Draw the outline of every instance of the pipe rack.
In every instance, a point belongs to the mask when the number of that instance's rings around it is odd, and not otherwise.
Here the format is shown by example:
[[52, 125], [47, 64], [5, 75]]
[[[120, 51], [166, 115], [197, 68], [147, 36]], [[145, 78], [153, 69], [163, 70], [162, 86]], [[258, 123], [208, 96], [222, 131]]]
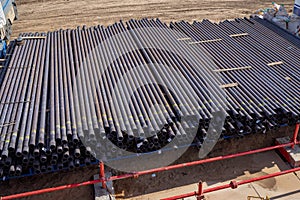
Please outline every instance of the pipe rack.
[[[89, 165], [96, 161], [96, 156], [100, 160], [126, 157], [123, 150], [137, 155], [141, 153], [158, 152], [173, 141], [172, 149], [192, 143], [203, 149], [205, 143], [216, 133], [221, 133], [221, 138], [240, 137], [255, 133], [265, 133], [270, 130], [275, 130], [284, 125], [294, 125], [300, 120], [299, 95], [300, 75], [296, 59], [300, 52], [299, 42], [286, 33], [274, 30], [272, 26], [258, 19], [237, 19], [216, 24], [206, 20], [190, 24], [185, 21], [167, 24], [157, 19], [143, 19], [115, 23], [110, 26], [80, 27], [70, 30], [61, 30], [45, 33], [21, 33], [19, 40], [13, 41], [9, 47], [7, 57], [0, 71], [0, 178], [20, 176], [32, 170], [37, 174]], [[225, 112], [224, 126], [218, 132], [215, 127], [210, 131], [211, 124], [219, 119], [213, 115], [220, 112]]]

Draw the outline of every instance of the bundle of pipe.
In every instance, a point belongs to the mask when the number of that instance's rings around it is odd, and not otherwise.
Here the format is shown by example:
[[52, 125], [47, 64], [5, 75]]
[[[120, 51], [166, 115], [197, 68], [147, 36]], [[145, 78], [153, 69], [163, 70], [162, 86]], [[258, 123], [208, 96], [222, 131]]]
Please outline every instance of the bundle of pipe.
[[[50, 55], [54, 56], [54, 49], [57, 50], [56, 45], [51, 42], [58, 42], [58, 40], [53, 40], [57, 33], [53, 33], [48, 33], [46, 39], [30, 40], [25, 41], [23, 45], [11, 44], [15, 46], [9, 62], [5, 68], [6, 72], [1, 87], [1, 139], [0, 143], [1, 151], [1, 158], [0, 162], [1, 166], [1, 176], [8, 175], [20, 175], [23, 173], [29, 173], [29, 169], [34, 169], [35, 173], [45, 172], [66, 167], [70, 168], [79, 167], [82, 163], [89, 164], [95, 160], [86, 149], [79, 145], [75, 145], [57, 140], [53, 142], [53, 135], [50, 129], [48, 122], [53, 123], [49, 111], [49, 95], [54, 87], [58, 85], [52, 80], [49, 82], [53, 75], [54, 66], [54, 62], [50, 62]], [[22, 37], [34, 37], [45, 36], [45, 34], [23, 34]], [[56, 62], [59, 57], [55, 57]]]
[[[166, 79], [166, 74], [156, 72], [157, 77], [146, 67], [132, 72], [135, 74], [116, 91], [116, 85], [125, 73], [133, 68], [147, 63], [142, 51], [140, 51], [132, 36], [124, 34], [119, 39], [112, 42], [121, 42], [123, 45], [108, 45], [103, 41], [125, 30], [125, 26], [120, 23], [112, 27], [95, 27], [72, 30], [50, 32], [46, 34], [24, 34], [20, 36], [25, 40], [20, 44], [12, 44], [15, 46], [10, 60], [5, 67], [6, 71], [1, 89], [1, 144], [1, 175], [17, 176], [33, 168], [35, 173], [50, 171], [65, 168], [73, 168], [82, 164], [89, 164], [95, 157], [94, 149], [88, 146], [96, 144], [104, 136], [120, 148], [135, 152], [144, 152], [153, 151], [168, 143], [176, 136], [188, 137], [185, 130], [198, 128], [198, 121], [207, 126], [210, 119], [208, 110], [202, 116], [191, 107], [191, 103], [183, 98], [188, 89], [181, 87], [185, 93], [180, 93], [180, 99], [155, 83], [159, 80]], [[136, 50], [109, 62], [114, 52], [118, 50], [111, 48], [132, 48]], [[129, 94], [127, 88], [139, 86], [134, 94]], [[107, 149], [115, 153], [116, 149], [109, 141]], [[112, 101], [111, 95], [114, 91], [118, 94], [116, 101]], [[132, 99], [132, 104], [125, 103], [125, 98]], [[106, 69], [102, 67], [108, 64], [112, 67]], [[155, 105], [154, 112], [149, 111]], [[104, 43], [101, 47], [97, 48], [100, 43]], [[147, 133], [152, 135], [146, 138]], [[184, 118], [188, 120], [179, 119]]]
[[[216, 113], [225, 110], [225, 123], [222, 129], [222, 136], [238, 136], [277, 128], [286, 123], [293, 125], [299, 118], [299, 71], [295, 61], [289, 55], [297, 55], [299, 49], [281, 34], [275, 33], [260, 23], [248, 19], [214, 24], [208, 21], [189, 23], [185, 22], [171, 23], [170, 27], [158, 20], [143, 19], [117, 23], [105, 28], [101, 26], [36, 34], [22, 34], [23, 42], [12, 41], [4, 66], [0, 72], [0, 177], [19, 175], [33, 169], [37, 173], [76, 167], [93, 162], [100, 151], [105, 151], [105, 156], [122, 157], [121, 149], [135, 153], [156, 151], [175, 140], [175, 146], [189, 144], [192, 139], [200, 148], [208, 136], [212, 121]], [[271, 40], [276, 36], [277, 41]]]
[[[234, 21], [225, 21], [218, 24], [215, 24], [207, 20], [190, 24], [186, 22], [171, 23], [171, 27], [177, 30], [184, 32], [192, 38], [203, 48], [208, 51], [214, 61], [219, 67], [223, 82], [238, 82], [238, 87], [227, 88], [226, 92], [228, 100], [239, 114], [234, 119], [234, 129], [228, 123], [226, 127], [227, 132], [235, 133], [249, 133], [264, 129], [274, 129], [283, 124], [295, 124], [299, 119], [300, 108], [299, 93], [299, 70], [297, 64], [296, 55], [299, 54], [299, 48], [284, 38], [274, 33], [258, 23], [254, 23], [254, 19], [237, 19]], [[211, 42], [197, 42], [198, 41], [213, 41]]]
[[[49, 33], [44, 40], [25, 40], [24, 44], [15, 48], [16, 59], [8, 65], [8, 69], [23, 69], [23, 65], [34, 67], [30, 68], [25, 68], [21, 74], [15, 71], [10, 74], [17, 73], [16, 81], [23, 84], [12, 84], [2, 88], [11, 91], [19, 90], [21, 96], [9, 101], [27, 103], [24, 108], [19, 107], [17, 120], [9, 126], [12, 130], [13, 134], [7, 129], [2, 130], [6, 138], [2, 141], [3, 147], [1, 153], [2, 160], [10, 174], [14, 175], [14, 163], [9, 162], [16, 156], [21, 167], [33, 166], [36, 172], [45, 171], [44, 162], [49, 170], [53, 164], [59, 164], [60, 168], [64, 166], [73, 167], [74, 158], [79, 158], [74, 162], [78, 163], [87, 162], [84, 158], [95, 154], [91, 148], [84, 145], [97, 144], [103, 135], [120, 148], [135, 152], [145, 152], [159, 149], [174, 138], [181, 139], [180, 146], [188, 136], [185, 130], [197, 129], [199, 121], [204, 132], [211, 118], [208, 106], [213, 107], [215, 113], [219, 108], [213, 102], [204, 104], [205, 100], [207, 103], [210, 99], [196, 99], [180, 80], [168, 84], [173, 84], [175, 89], [181, 84], [180, 91], [177, 95], [172, 94], [169, 90], [153, 83], [168, 81], [166, 69], [154, 68], [154, 70], [166, 70], [164, 71], [151, 71], [146, 67], [141, 67], [136, 70], [132, 70], [133, 76], [121, 85], [121, 88], [115, 91], [116, 85], [123, 75], [132, 69], [150, 63], [149, 57], [145, 58], [146, 52], [140, 51], [132, 36], [125, 34], [112, 42], [119, 42], [123, 45], [113, 44], [108, 45], [103, 41], [125, 30], [125, 26], [120, 23], [108, 28], [98, 27], [87, 28]], [[135, 50], [119, 57], [113, 62], [109, 62], [114, 52], [119, 51], [115, 47]], [[139, 86], [136, 92], [130, 95], [127, 88]], [[118, 93], [116, 101], [112, 101], [110, 95], [114, 92]], [[198, 94], [204, 93], [203, 86], [198, 86]], [[3, 115], [1, 119], [5, 120], [15, 118]], [[114, 152], [116, 148], [109, 146], [107, 150]], [[16, 108], [7, 103], [7, 110]], [[202, 132], [201, 139], [200, 146], [206, 135]], [[112, 68], [103, 69], [107, 62]], [[132, 99], [132, 104], [127, 104], [126, 99]], [[200, 112], [195, 107], [206, 109]], [[190, 99], [186, 100], [184, 95], [189, 95]], [[150, 110], [155, 105], [154, 112]], [[146, 138], [147, 133], [152, 135]], [[105, 43], [99, 47], [100, 42]], [[8, 121], [3, 123], [9, 125]], [[8, 97], [12, 96], [9, 92]]]

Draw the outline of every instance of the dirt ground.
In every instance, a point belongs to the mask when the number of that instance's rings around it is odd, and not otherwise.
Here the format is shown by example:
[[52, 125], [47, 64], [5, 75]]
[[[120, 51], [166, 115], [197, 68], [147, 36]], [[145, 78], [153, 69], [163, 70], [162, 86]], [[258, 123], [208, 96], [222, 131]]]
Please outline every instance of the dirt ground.
[[[259, 8], [263, 8], [270, 7], [272, 1], [250, 0], [243, 1], [235, 0], [210, 0], [194, 1], [190, 0], [186, 1], [176, 0], [149, 0], [151, 1], [137, 0], [118, 1], [114, 0], [88, 0], [84, 1], [74, 0], [17, 0], [19, 15], [19, 19], [13, 26], [13, 37], [17, 37], [19, 33], [26, 32], [43, 32], [55, 30], [62, 28], [73, 28], [84, 25], [90, 26], [99, 24], [108, 25], [113, 23], [121, 19], [126, 21], [132, 18], [159, 18], [165, 22], [185, 20], [189, 21], [207, 19], [218, 21], [222, 20], [248, 16]], [[133, 196], [198, 182], [200, 177], [213, 183], [242, 174], [245, 167], [256, 172], [262, 170], [255, 165], [255, 157], [248, 157], [214, 163], [193, 168], [176, 170], [169, 173], [165, 172], [161, 174], [154, 180], [152, 176], [147, 176], [137, 179], [132, 179], [116, 182], [115, 187], [117, 193], [121, 193], [126, 190], [126, 196]], [[0, 183], [0, 196], [65, 184], [91, 180], [92, 176], [98, 172], [97, 166], [90, 166], [70, 172], [65, 172], [35, 176], [12, 180]], [[220, 155], [259, 147], [272, 145], [274, 137], [291, 133], [291, 129], [285, 129], [285, 132], [276, 133], [271, 133], [266, 135], [250, 136], [246, 138], [220, 142], [215, 148], [213, 152], [210, 156]], [[66, 190], [32, 197], [27, 199], [62, 199], [66, 200], [71, 199], [84, 199], [91, 200], [93, 197], [93, 186], [86, 186], [78, 188]], [[191, 149], [177, 162], [184, 162], [190, 160], [194, 160], [197, 150]], [[282, 3], [286, 6], [288, 11], [291, 12], [294, 2], [285, 0], [277, 3]], [[246, 160], [251, 161], [251, 165], [245, 165]], [[230, 177], [224, 176], [231, 173]], [[190, 174], [196, 174], [191, 177]], [[266, 163], [267, 166], [272, 164]], [[220, 174], [220, 171], [225, 172]]]
[[[270, 7], [272, 1], [264, 0], [191, 0], [184, 1], [180, 0], [128, 0], [124, 1], [116, 0], [87, 0], [83, 1], [75, 0], [17, 0], [20, 19], [13, 26], [13, 36], [15, 37], [22, 32], [45, 32], [59, 29], [74, 28], [83, 25], [91, 26], [100, 24], [104, 25], [108, 25], [120, 20], [128, 20], [132, 18], [159, 18], [165, 22], [185, 20], [188, 21], [208, 19], [216, 21], [241, 17], [246, 17], [259, 8], [263, 8]], [[278, 3], [284, 4], [289, 12], [291, 12], [294, 4], [294, 0], [283, 0]]]

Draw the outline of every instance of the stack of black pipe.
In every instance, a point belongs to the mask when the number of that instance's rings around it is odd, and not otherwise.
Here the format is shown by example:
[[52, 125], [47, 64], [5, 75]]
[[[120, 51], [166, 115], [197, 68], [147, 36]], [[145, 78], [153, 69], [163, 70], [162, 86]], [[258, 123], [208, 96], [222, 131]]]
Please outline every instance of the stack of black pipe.
[[[283, 124], [295, 124], [299, 118], [299, 74], [297, 55], [300, 52], [298, 46], [300, 40], [287, 33], [283, 33], [289, 38], [293, 38], [293, 42], [288, 41], [283, 37], [274, 33], [264, 26], [259, 23], [255, 23], [256, 20], [262, 23], [267, 23], [261, 20], [236, 19], [235, 21], [225, 21], [218, 24], [215, 24], [207, 20], [190, 24], [185, 22], [171, 23], [171, 27], [183, 31], [197, 41], [222, 39], [215, 42], [200, 43], [200, 45], [209, 52], [216, 64], [222, 69], [238, 68], [248, 66], [252, 68], [249, 70], [234, 70], [220, 73], [224, 82], [235, 82], [240, 83], [238, 87], [234, 87], [226, 89], [227, 97], [233, 101], [229, 100], [239, 112], [239, 116], [235, 118], [235, 127], [244, 127], [233, 130], [233, 133], [240, 132], [249, 133], [264, 129], [274, 129]], [[241, 36], [229, 37], [236, 34]], [[227, 132], [232, 132], [229, 127]]]
[[160, 149], [173, 141], [179, 146], [189, 144], [192, 140], [200, 147], [205, 142], [211, 122], [216, 113], [225, 111], [221, 137], [233, 137], [276, 129], [285, 124], [294, 125], [299, 119], [300, 110], [299, 91], [300, 80], [299, 61], [299, 40], [269, 23], [258, 19], [237, 19], [216, 24], [206, 20], [192, 24], [181, 21], [167, 25], [159, 20], [143, 19], [117, 23], [107, 27], [100, 26], [33, 34], [21, 34], [19, 40], [11, 42], [6, 59], [0, 71], [0, 176], [17, 176], [31, 172], [38, 173], [72, 168], [91, 164], [104, 153], [108, 160], [110, 155], [122, 157], [120, 149], [136, 153], [152, 152]]

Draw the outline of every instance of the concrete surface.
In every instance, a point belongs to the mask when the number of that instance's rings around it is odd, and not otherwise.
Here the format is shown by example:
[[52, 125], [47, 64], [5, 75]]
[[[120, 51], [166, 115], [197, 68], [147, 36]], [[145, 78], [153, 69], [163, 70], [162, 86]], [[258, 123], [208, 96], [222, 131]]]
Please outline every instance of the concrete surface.
[[299, 166], [300, 164], [300, 149], [299, 145], [295, 145], [294, 149], [290, 148], [289, 147], [289, 151], [288, 151], [290, 154], [292, 158], [295, 163], [294, 167], [295, 166]]
[[[253, 184], [253, 185], [259, 194], [263, 196], [267, 196], [271, 198], [271, 199], [290, 200], [299, 200], [300, 198], [300, 181], [298, 177], [297, 177], [295, 173], [292, 173], [284, 175], [276, 177], [275, 177], [269, 180], [266, 180], [269, 185], [261, 185], [260, 182], [254, 183]], [[268, 174], [277, 172], [281, 170], [281, 165], [279, 162], [279, 164], [273, 167], [274, 168], [265, 169], [264, 168], [263, 173]]]
[[[281, 151], [285, 157], [292, 167], [296, 167], [300, 166], [300, 147], [299, 145], [295, 145], [293, 149], [291, 146], [290, 146], [282, 148]], [[291, 141], [290, 137], [285, 137], [281, 138], [277, 138], [276, 141], [277, 143], [282, 144], [287, 143]]]
[[[216, 192], [206, 195], [207, 200], [222, 199], [244, 199], [246, 200], [248, 195], [264, 197], [268, 196], [272, 200], [278, 199], [281, 200], [300, 200], [300, 181], [295, 173], [291, 173], [284, 175], [252, 183], [239, 187], [235, 190], [225, 190]], [[237, 180], [242, 180], [260, 176], [269, 174], [289, 169], [289, 165], [282, 160], [278, 154], [274, 151], [270, 152], [261, 153], [261, 164], [263, 165], [265, 159], [274, 162], [274, 166], [272, 167], [262, 169], [260, 172], [250, 174], [247, 170], [244, 176], [237, 177], [236, 181]]]
[[296, 175], [300, 180], [300, 172], [298, 171], [294, 173], [296, 174]]
[[[229, 189], [226, 190], [213, 192], [209, 194], [205, 195], [204, 195], [206, 200], [214, 200], [218, 199], [219, 200], [223, 199], [242, 200], [247, 199], [247, 196], [251, 195], [252, 196], [259, 196], [251, 184], [246, 184], [248, 185], [244, 185], [240, 186], [236, 189], [235, 190]], [[223, 183], [223, 184], [227, 184], [228, 182]]]
[[[112, 181], [107, 181], [109, 182], [106, 182], [107, 189], [102, 188], [102, 183], [100, 183], [94, 184], [94, 190], [95, 200], [115, 200], [115, 199], [112, 195], [114, 194], [114, 190], [113, 186]], [[95, 174], [97, 175], [94, 175], [94, 180], [98, 180], [99, 178], [99, 174]], [[107, 172], [109, 173], [105, 173], [106, 178], [111, 176], [111, 173]]]

